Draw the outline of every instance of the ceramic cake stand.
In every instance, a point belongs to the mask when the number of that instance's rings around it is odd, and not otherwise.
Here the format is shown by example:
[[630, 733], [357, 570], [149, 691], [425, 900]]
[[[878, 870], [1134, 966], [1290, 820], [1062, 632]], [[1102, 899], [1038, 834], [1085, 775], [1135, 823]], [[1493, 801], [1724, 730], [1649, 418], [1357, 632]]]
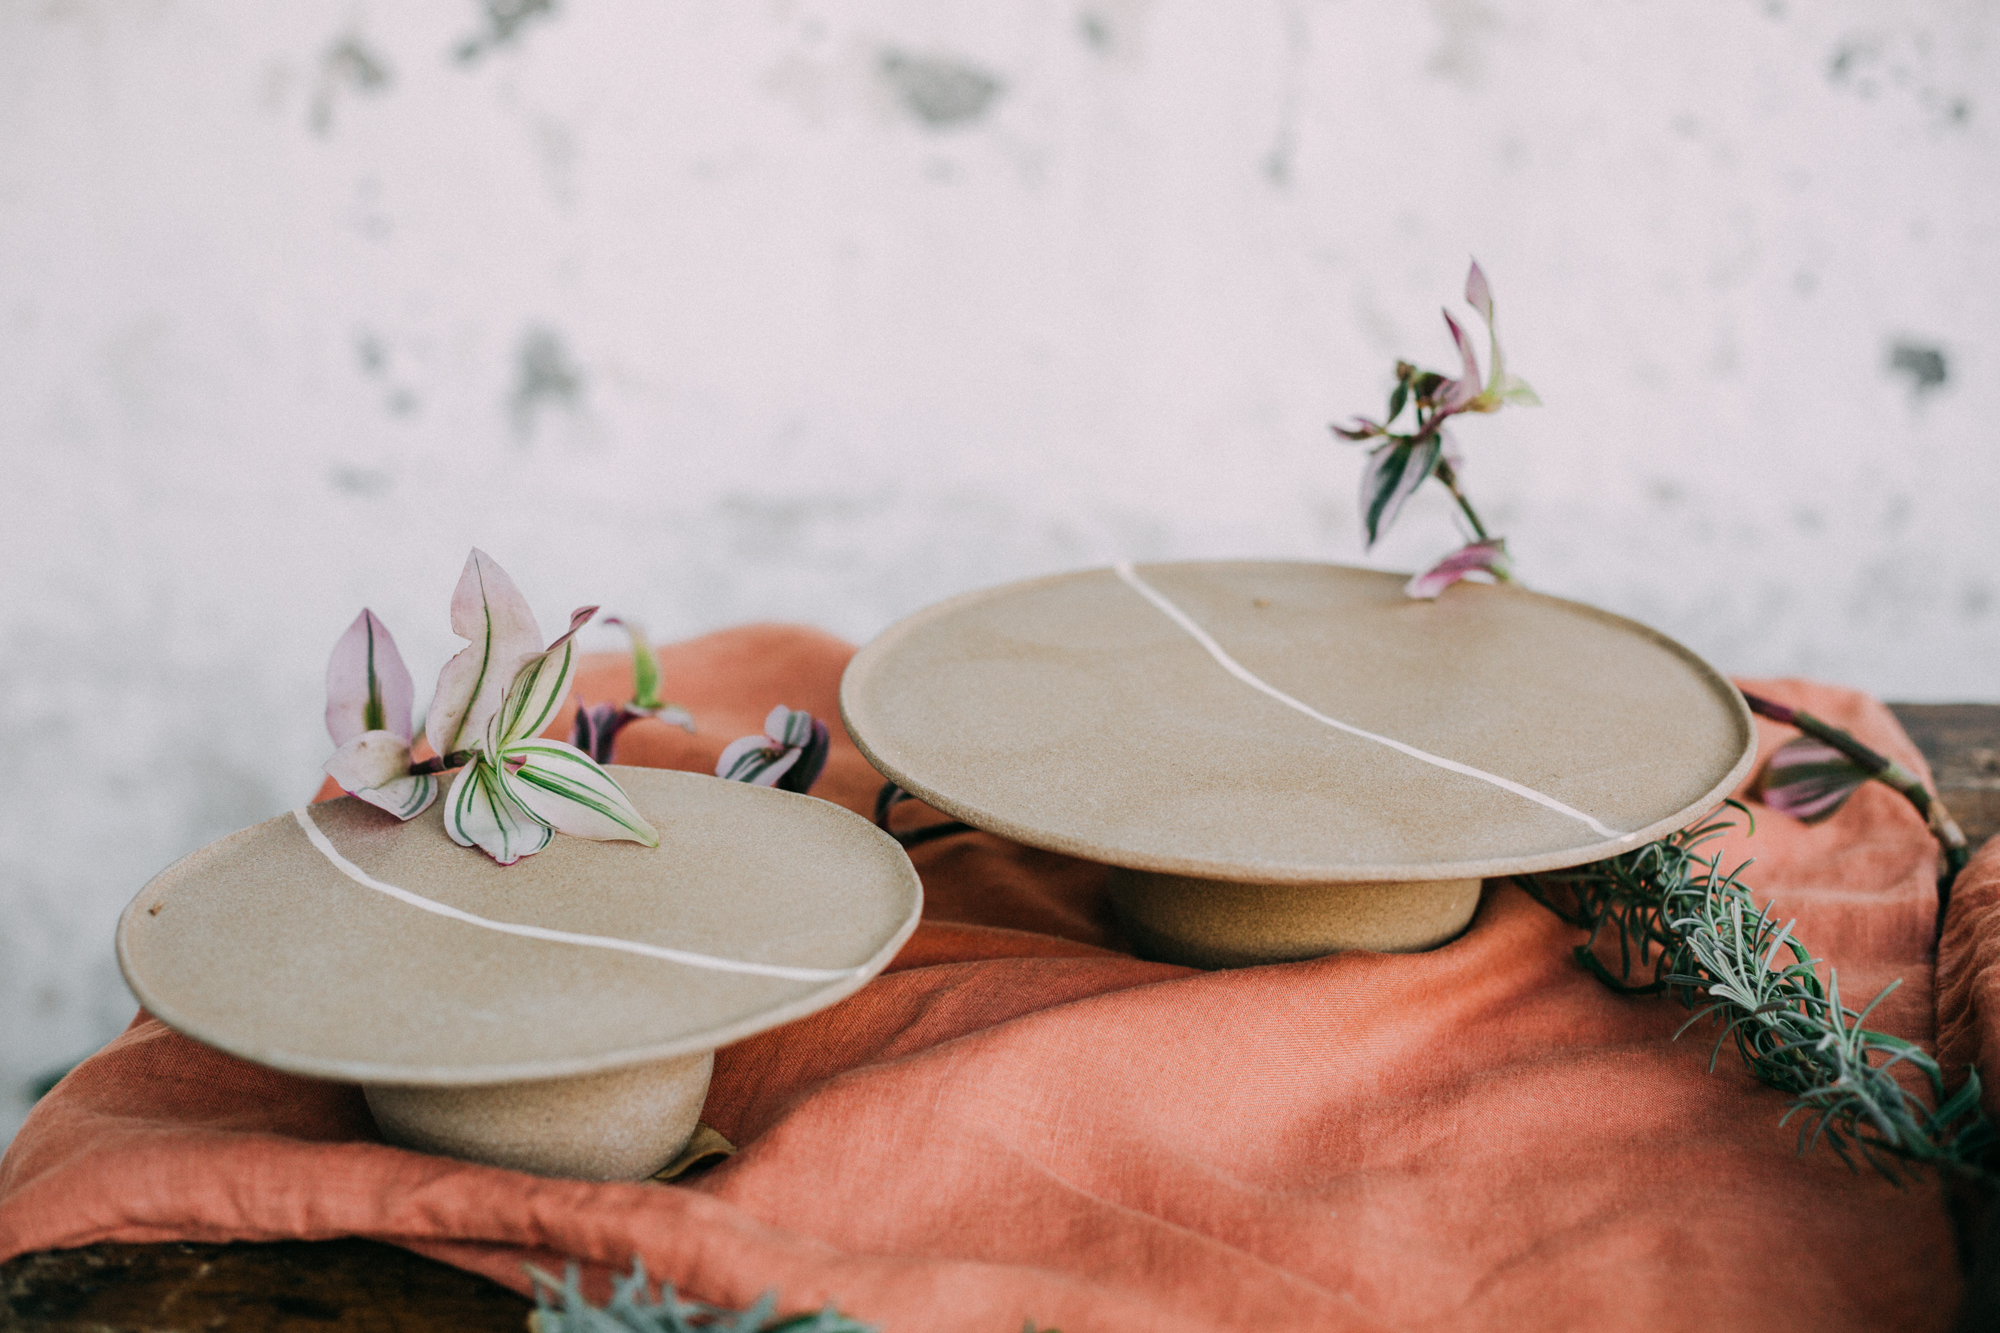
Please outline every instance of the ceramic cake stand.
[[1513, 587], [1460, 583], [1433, 603], [1405, 598], [1403, 576], [1313, 563], [1166, 563], [1068, 574], [960, 596], [899, 622], [855, 656], [842, 683], [842, 713], [857, 743], [881, 772], [940, 811], [1020, 842], [1113, 865], [1112, 895], [1132, 942], [1149, 957], [1210, 967], [1315, 957], [1342, 948], [1415, 951], [1449, 940], [1470, 922], [1483, 878], [1567, 867], [1605, 858], [1680, 828], [1724, 799], [1749, 771], [1755, 752], [1752, 719], [1734, 686], [1684, 648], [1628, 619]]
[[240, 1058], [295, 1074], [361, 1084], [383, 1134], [394, 1143], [536, 1172], [595, 1179], [644, 1178], [674, 1159], [696, 1127], [716, 1048], [830, 1005], [882, 970], [917, 925], [921, 888], [902, 849], [864, 819], [822, 800], [686, 773], [619, 767], [611, 771], [662, 838], [658, 850], [558, 835], [545, 850], [506, 868], [446, 837], [440, 801], [406, 826], [349, 797], [257, 825], [196, 851], [149, 882], [121, 917], [116, 947], [125, 978], [145, 1008], [177, 1030]]

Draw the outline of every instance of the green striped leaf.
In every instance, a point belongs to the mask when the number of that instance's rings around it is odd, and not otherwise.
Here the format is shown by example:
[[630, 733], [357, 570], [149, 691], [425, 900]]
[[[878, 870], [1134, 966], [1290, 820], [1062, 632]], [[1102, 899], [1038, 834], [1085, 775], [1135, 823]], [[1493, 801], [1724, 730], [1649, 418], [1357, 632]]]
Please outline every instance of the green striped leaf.
[[539, 735], [554, 719], [568, 695], [575, 672], [575, 646], [572, 638], [597, 613], [596, 605], [575, 609], [568, 630], [545, 650], [526, 659], [517, 671], [494, 722], [487, 727], [488, 751], [497, 754], [512, 742]]
[[435, 753], [443, 757], [468, 748], [485, 732], [489, 719], [498, 711], [522, 661], [542, 651], [542, 636], [530, 608], [516, 586], [492, 558], [476, 548], [470, 554], [451, 603], [452, 630], [471, 644], [451, 659], [441, 671], [426, 722], [426, 734]]
[[411, 716], [414, 699], [412, 679], [387, 628], [365, 607], [337, 642], [329, 658], [326, 674], [326, 728], [337, 746], [343, 746], [365, 732], [387, 730], [407, 740], [411, 737]]
[[632, 654], [633, 688], [632, 707], [650, 714], [656, 713], [667, 706], [660, 696], [661, 674], [656, 654], [642, 626], [638, 622], [608, 616], [603, 623], [608, 626], [618, 626], [628, 633]]
[[718, 778], [806, 794], [824, 769], [830, 750], [830, 729], [805, 710], [794, 710], [782, 704], [773, 708], [766, 718], [764, 734], [741, 737], [726, 747], [719, 756], [715, 771]]
[[476, 846], [487, 852], [498, 863], [506, 866], [545, 847], [552, 837], [551, 828], [533, 815], [509, 790], [510, 784], [496, 765], [482, 752], [461, 769], [450, 790], [445, 811], [445, 828], [454, 841], [463, 846]]
[[1415, 444], [1400, 441], [1380, 446], [1370, 452], [1361, 482], [1360, 504], [1366, 529], [1366, 544], [1371, 547], [1391, 526], [1411, 494], [1434, 473], [1441, 456], [1441, 441], [1434, 434]]
[[509, 746], [502, 755], [505, 761], [519, 761], [519, 767], [502, 775], [509, 792], [535, 817], [562, 833], [599, 840], [631, 839], [650, 847], [659, 845], [658, 834], [638, 812], [614, 779], [589, 756], [576, 747], [560, 741], [533, 738]]
[[350, 792], [355, 797], [388, 812], [400, 820], [406, 821], [423, 812], [435, 798], [438, 784], [434, 775], [418, 775], [407, 775], [379, 786]]
[[1805, 736], [1788, 742], [1772, 754], [1757, 782], [1757, 795], [1767, 806], [1812, 825], [1831, 818], [1871, 775], [1835, 748]]
[[377, 788], [408, 774], [410, 767], [410, 745], [406, 738], [378, 730], [362, 733], [341, 746], [324, 766], [324, 771], [346, 791], [357, 794], [360, 790]]
[[743, 782], [751, 785], [774, 786], [799, 761], [801, 750], [780, 745], [766, 735], [759, 734], [740, 738], [725, 747], [718, 759], [715, 775], [726, 780]]

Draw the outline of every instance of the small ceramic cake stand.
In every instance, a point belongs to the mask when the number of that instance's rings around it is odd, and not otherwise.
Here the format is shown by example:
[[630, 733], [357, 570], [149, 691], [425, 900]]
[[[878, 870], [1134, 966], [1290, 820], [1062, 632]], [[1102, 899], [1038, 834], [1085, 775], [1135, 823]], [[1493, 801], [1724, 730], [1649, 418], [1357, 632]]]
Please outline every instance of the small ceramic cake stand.
[[1150, 957], [1209, 967], [1310, 958], [1349, 947], [1408, 952], [1441, 944], [1468, 925], [1484, 878], [1568, 867], [1612, 856], [1679, 828], [1721, 802], [1746, 775], [1754, 757], [1753, 721], [1735, 687], [1683, 647], [1640, 625], [1592, 608], [1508, 586], [1458, 584], [1433, 603], [1405, 598], [1399, 575], [1316, 563], [1222, 562], [1127, 566], [1062, 575], [960, 596], [899, 622], [855, 656], [842, 682], [842, 713], [857, 743], [881, 772], [933, 806], [975, 826], [1028, 844], [1113, 865], [1113, 897], [1133, 944]]
[[350, 797], [270, 820], [196, 851], [149, 882], [120, 918], [116, 948], [125, 977], [144, 1007], [175, 1029], [240, 1058], [295, 1074], [361, 1084], [385, 1138], [408, 1146], [555, 1176], [641, 1179], [673, 1160], [695, 1130], [716, 1048], [823, 1008], [857, 989], [888, 963], [918, 922], [922, 889], [902, 849], [864, 819], [822, 800], [688, 773], [616, 767], [612, 772], [662, 838], [658, 849], [558, 835], [545, 850], [506, 868], [446, 837], [439, 803], [406, 825]]

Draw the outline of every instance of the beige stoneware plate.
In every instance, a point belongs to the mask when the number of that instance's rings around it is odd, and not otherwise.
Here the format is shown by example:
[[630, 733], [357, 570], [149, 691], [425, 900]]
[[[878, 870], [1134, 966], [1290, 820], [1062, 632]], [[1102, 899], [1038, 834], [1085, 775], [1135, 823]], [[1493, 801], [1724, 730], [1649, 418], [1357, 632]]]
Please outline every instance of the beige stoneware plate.
[[[122, 914], [116, 945], [124, 975], [143, 1006], [177, 1030], [241, 1058], [296, 1074], [363, 1084], [386, 1134], [399, 1141], [558, 1174], [643, 1175], [678, 1152], [679, 1142], [652, 1141], [610, 1169], [498, 1156], [414, 1121], [501, 1117], [507, 1103], [529, 1119], [583, 1115], [574, 1098], [594, 1087], [637, 1119], [658, 1118], [671, 1082], [684, 1103], [695, 1072], [701, 1085], [683, 1119], [691, 1133], [714, 1049], [830, 1005], [878, 974], [917, 925], [922, 889], [902, 849], [864, 819], [822, 800], [686, 773], [620, 767], [611, 771], [662, 838], [660, 848], [557, 836], [546, 849], [507, 868], [448, 840], [439, 803], [405, 826], [351, 797], [313, 806], [309, 818], [339, 856], [368, 878], [446, 909], [424, 909], [361, 882], [320, 851], [295, 815], [275, 818], [200, 849], [152, 879]], [[561, 939], [529, 937], [462, 920], [451, 911], [504, 925], [701, 956], [710, 966]]]
[[[1233, 930], [1219, 919], [1275, 909], [1296, 919], [1265, 945], [1141, 938], [1157, 956], [1210, 964], [1312, 956], [1333, 947], [1424, 948], [1463, 928], [1483, 878], [1577, 865], [1623, 851], [1682, 826], [1720, 802], [1747, 774], [1755, 752], [1752, 719], [1735, 687], [1682, 646], [1634, 622], [1579, 604], [1512, 588], [1460, 583], [1433, 603], [1406, 599], [1401, 575], [1311, 563], [1200, 562], [1082, 571], [964, 595], [899, 622], [856, 655], [842, 683], [842, 713], [859, 746], [883, 773], [936, 808], [1017, 841], [1125, 868], [1115, 888], [1135, 934]], [[1429, 907], [1385, 909], [1383, 886], [1431, 885]], [[1174, 921], [1139, 920], [1170, 896]], [[1311, 917], [1355, 918], [1315, 936]], [[1245, 885], [1269, 890], [1261, 907], [1244, 896]]]

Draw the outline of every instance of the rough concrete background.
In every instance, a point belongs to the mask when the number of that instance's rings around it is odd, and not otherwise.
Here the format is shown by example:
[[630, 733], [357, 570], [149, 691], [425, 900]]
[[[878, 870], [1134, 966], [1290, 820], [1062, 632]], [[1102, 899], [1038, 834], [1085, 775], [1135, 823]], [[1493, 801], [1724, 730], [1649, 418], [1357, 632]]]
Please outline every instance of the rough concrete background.
[[[99, 1044], [131, 1014], [108, 947], [116, 911], [155, 869], [211, 838], [288, 807], [316, 784], [324, 653], [363, 602], [388, 619], [422, 681], [451, 650], [444, 605], [468, 545], [482, 543], [514, 573], [549, 626], [586, 599], [643, 619], [665, 638], [766, 616], [812, 621], [859, 640], [926, 602], [969, 587], [1112, 558], [1251, 554], [1357, 560], [1357, 451], [1329, 439], [1326, 422], [1378, 406], [1396, 355], [1449, 365], [1438, 309], [1476, 252], [1493, 278], [1512, 360], [1549, 405], [1467, 424], [1468, 479], [1537, 586], [1649, 620], [1733, 671], [1810, 673], [1905, 699], [2000, 698], [2000, 410], [1999, 7], [1987, 0], [1691, 0], [1671, 5], [1574, 0], [849, 0], [463, 0], [226, 5], [213, 0], [0, 0], [0, 587], [0, 1136], [26, 1108], [29, 1083]], [[1407, 569], [1456, 543], [1436, 496], [1416, 505], [1373, 562]]]

